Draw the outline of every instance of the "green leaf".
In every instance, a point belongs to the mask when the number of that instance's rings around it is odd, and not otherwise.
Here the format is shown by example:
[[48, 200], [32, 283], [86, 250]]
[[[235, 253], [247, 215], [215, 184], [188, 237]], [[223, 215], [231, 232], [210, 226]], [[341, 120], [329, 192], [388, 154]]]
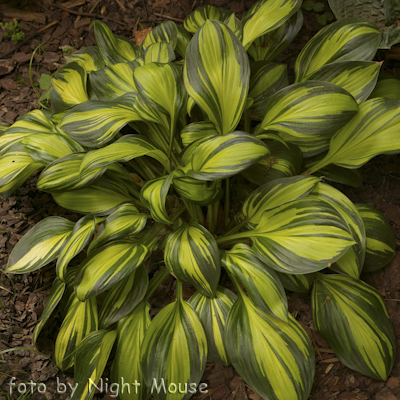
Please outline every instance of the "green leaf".
[[364, 264], [362, 267], [363, 272], [373, 272], [383, 268], [389, 264], [395, 255], [396, 245], [396, 241], [391, 227], [383, 214], [374, 207], [364, 204], [356, 204], [356, 207], [364, 224], [366, 233], [366, 247]]
[[81, 340], [89, 334], [89, 333], [98, 329], [97, 305], [96, 300], [94, 297], [84, 302], [79, 301], [74, 294], [72, 296], [71, 303], [56, 339], [54, 351], [54, 359], [57, 367], [64, 371], [75, 365], [75, 351]]
[[15, 145], [0, 157], [0, 196], [7, 198], [21, 185], [30, 177], [33, 172], [43, 167], [41, 163], [36, 162], [20, 145]]
[[261, 186], [251, 193], [242, 206], [242, 212], [245, 218], [247, 219], [249, 227], [254, 228], [259, 222], [265, 210], [271, 210], [275, 208], [298, 199], [305, 198], [312, 190], [319, 181], [319, 178], [302, 176], [295, 176], [292, 177], [277, 179]]
[[382, 63], [365, 61], [346, 61], [344, 62], [337, 62], [323, 66], [309, 75], [306, 80], [322, 81], [329, 82], [341, 87], [350, 93], [354, 97], [358, 104], [364, 102], [370, 95], [376, 84], [381, 66]]
[[67, 209], [80, 213], [85, 214], [108, 215], [113, 208], [123, 203], [131, 202], [134, 199], [128, 190], [125, 183], [116, 180], [115, 178], [103, 176], [101, 179], [87, 187], [81, 189], [71, 190], [67, 190], [60, 192], [52, 192], [54, 200], [61, 206]]
[[149, 249], [138, 241], [126, 239], [124, 240], [117, 240], [98, 247], [90, 253], [88, 257], [81, 263], [75, 279], [75, 290], [77, 296], [82, 302], [101, 293], [111, 288], [126, 278], [137, 268], [138, 268], [148, 255]]
[[85, 151], [83, 150], [85, 149], [76, 142], [65, 135], [49, 133], [34, 133], [34, 134], [27, 136], [21, 140], [20, 144], [31, 157], [36, 161], [46, 166], [48, 165], [57, 159], [72, 153]]
[[104, 62], [99, 50], [98, 46], [89, 46], [67, 55], [65, 53], [64, 56], [68, 63], [75, 61], [80, 62], [84, 67], [87, 72], [97, 71], [104, 68]]
[[243, 28], [243, 36], [242, 43], [246, 50], [247, 50], [253, 41], [259, 37], [270, 32], [284, 24], [301, 6], [302, 1], [298, 0], [260, 0], [253, 5], [251, 9], [247, 11], [242, 20]]
[[[373, 98], [382, 97], [390, 99], [400, 100], [400, 79], [384, 79], [379, 81], [378, 81], [376, 85], [369, 98]], [[1, 142], [1, 137], [0, 140]]]
[[146, 224], [147, 220], [147, 216], [139, 212], [133, 204], [128, 203], [117, 206], [115, 210], [108, 216], [103, 225], [103, 229], [100, 230], [96, 239], [92, 243], [89, 248], [89, 251], [95, 246], [109, 242], [113, 240], [126, 238], [128, 236], [134, 235], [142, 231]]
[[247, 50], [248, 54], [252, 57], [254, 61], [273, 61], [279, 54], [283, 52], [296, 36], [303, 24], [303, 15], [300, 9], [291, 16], [283, 25], [255, 39]]
[[248, 180], [260, 186], [273, 180], [296, 175], [300, 173], [303, 159], [301, 151], [298, 147], [290, 143], [286, 143], [284, 144], [276, 140], [269, 140], [265, 142], [270, 151], [270, 155], [267, 157], [262, 159], [245, 170], [242, 173]]
[[135, 61], [130, 62], [119, 63], [108, 66], [102, 69], [90, 72], [88, 76], [89, 80], [89, 85], [91, 97], [103, 100], [112, 100], [129, 92], [137, 92], [133, 77], [133, 72], [140, 64]]
[[[358, 188], [362, 186], [363, 182], [363, 177], [360, 171], [356, 169], [348, 169], [332, 164], [330, 164], [313, 173], [313, 175], [322, 177], [326, 181], [330, 181], [354, 187]], [[307, 169], [313, 164], [304, 167]]]
[[236, 17], [234, 13], [233, 13], [224, 21], [223, 21], [226, 26], [232, 31], [239, 40], [241, 40], [242, 36], [242, 25], [241, 21], [237, 18]]
[[[174, 61], [176, 57], [173, 48], [169, 43], [165, 42], [159, 42], [149, 45], [146, 49], [144, 55], [145, 65], [152, 62], [167, 63]], [[152, 30], [146, 38], [151, 34]]]
[[147, 35], [142, 43], [142, 47], [146, 55], [146, 50], [153, 44], [159, 43], [161, 42], [165, 42], [171, 46], [173, 51], [175, 48], [177, 43], [178, 37], [178, 30], [176, 24], [172, 21], [166, 21], [153, 28]]
[[209, 119], [213, 123], [220, 134], [226, 134], [233, 131], [237, 126], [243, 112], [249, 85], [250, 71], [248, 57], [242, 45], [233, 32], [222, 23], [214, 20], [207, 20], [194, 36], [188, 46], [184, 69], [184, 80], [186, 89], [189, 95], [207, 115]]
[[196, 33], [199, 28], [208, 20], [214, 20], [223, 22], [227, 20], [232, 13], [231, 11], [225, 10], [220, 9], [210, 5], [206, 5], [197, 9], [187, 16], [184, 22], [184, 26], [187, 31], [192, 33]]
[[68, 240], [64, 244], [61, 250], [57, 261], [56, 270], [57, 276], [62, 282], [66, 282], [67, 268], [70, 261], [85, 248], [94, 235], [96, 224], [96, 220], [91, 214], [82, 218], [76, 223]]
[[344, 126], [357, 114], [358, 106], [354, 99], [347, 91], [336, 85], [325, 82], [308, 81], [294, 84], [282, 89], [269, 98], [265, 111], [266, 113], [261, 123], [254, 134], [259, 135], [264, 130], [276, 130], [287, 134], [296, 138], [311, 138], [315, 135], [326, 135], [331, 134]]
[[400, 152], [400, 137], [398, 133], [400, 118], [398, 111], [400, 104], [400, 100], [394, 100], [381, 98], [377, 98], [366, 101], [360, 105], [360, 109], [356, 116], [346, 125], [335, 134], [331, 139], [329, 151], [325, 157], [320, 161], [312, 166], [310, 172], [316, 171], [331, 163], [347, 168], [359, 168], [376, 155], [381, 154], [395, 154]]
[[92, 171], [95, 173], [99, 169], [107, 166], [115, 162], [126, 162], [132, 159], [146, 155], [159, 161], [163, 166], [169, 170], [169, 161], [167, 155], [150, 143], [145, 137], [135, 134], [128, 134], [130, 135], [125, 135], [113, 143], [100, 149], [91, 151], [83, 158], [79, 173], [84, 176]]
[[324, 275], [320, 274], [315, 282], [312, 294], [313, 321], [316, 331], [323, 336], [343, 364], [351, 369], [378, 380], [386, 380], [393, 366], [396, 350], [396, 341], [393, 326], [387, 313], [382, 297], [377, 290], [358, 279], [342, 275]]
[[132, 61], [140, 55], [138, 46], [133, 45], [133, 43], [121, 38], [115, 36], [107, 26], [107, 25], [97, 19], [93, 24], [94, 26], [94, 36], [101, 55], [108, 66], [109, 65]]
[[202, 121], [200, 122], [196, 122], [189, 124], [184, 127], [180, 133], [183, 145], [186, 147], [200, 139], [207, 137], [219, 135], [213, 123], [209, 121]]
[[251, 300], [257, 308], [282, 320], [288, 323], [288, 307], [286, 295], [283, 287], [275, 271], [259, 260], [253, 250], [245, 244], [240, 243], [235, 245], [231, 250], [225, 251], [221, 251], [221, 262], [223, 267], [230, 273], [239, 279]]
[[186, 108], [187, 98], [187, 94], [183, 87], [182, 69], [176, 65], [171, 63], [164, 64], [158, 63], [151, 63], [146, 65], [136, 68], [134, 72], [134, 79], [138, 92], [134, 105], [135, 110], [143, 119], [163, 125], [167, 131], [171, 133], [170, 142], [172, 141], [175, 133], [175, 127], [176, 123]]
[[206, 334], [208, 350], [208, 359], [212, 361], [226, 365], [230, 363], [226, 353], [225, 342], [225, 328], [229, 313], [237, 297], [232, 291], [221, 286], [218, 286], [214, 299], [203, 295], [199, 292], [197, 292], [190, 298], [188, 302], [194, 309], [199, 317]]
[[316, 277], [316, 273], [304, 274], [296, 274], [296, 275], [278, 272], [276, 272], [281, 281], [284, 288], [291, 291], [298, 293], [309, 293], [312, 286]]
[[14, 248], [10, 255], [7, 266], [6, 273], [22, 274], [36, 270], [44, 266], [57, 258], [63, 245], [68, 239], [74, 227], [74, 223], [60, 217], [47, 217], [35, 225], [28, 233], [23, 236]]
[[1, 121], [0, 122], [0, 136], [2, 136], [6, 130], [10, 127], [8, 123]]
[[51, 82], [52, 78], [50, 75], [43, 73], [40, 77], [39, 84], [40, 88], [44, 90], [49, 90], [51, 86]]
[[356, 243], [340, 258], [330, 267], [337, 272], [346, 274], [355, 278], [359, 277], [361, 272], [365, 257], [366, 237], [364, 225], [359, 213], [357, 209], [350, 199], [338, 190], [329, 185], [320, 182], [316, 185], [311, 194], [308, 198], [315, 196], [316, 199], [323, 199], [335, 208], [341, 215], [348, 225], [353, 238]]
[[117, 335], [117, 330], [100, 330], [91, 333], [82, 340], [78, 347], [76, 355], [76, 365], [74, 373], [74, 382], [77, 386], [70, 400], [89, 400], [93, 397], [97, 385], [102, 375]]
[[365, 18], [346, 18], [335, 22], [325, 27], [321, 30], [307, 43], [298, 56], [295, 64], [296, 82], [306, 80], [310, 74], [325, 65], [330, 63], [342, 61], [371, 61], [375, 55], [381, 40], [381, 34], [377, 26], [371, 21]]
[[189, 224], [182, 222], [181, 226], [174, 231], [168, 238], [167, 244], [164, 253], [164, 259], [166, 266], [172, 270], [174, 274], [180, 281], [193, 285], [201, 294], [210, 297], [214, 297], [217, 289], [221, 271], [220, 260], [218, 248], [214, 238], [208, 230], [201, 225], [196, 223]]
[[72, 109], [63, 117], [60, 126], [72, 139], [85, 146], [92, 147], [100, 146], [110, 142], [119, 131], [124, 126], [129, 122], [141, 120], [143, 119], [133, 108], [133, 103], [137, 93], [128, 93], [111, 101], [105, 101], [95, 100], [85, 101]]
[[288, 203], [264, 212], [261, 217], [260, 222], [253, 231], [235, 234], [250, 237], [253, 241], [253, 248], [258, 258], [270, 267], [280, 272], [295, 274], [304, 274], [321, 270], [329, 266], [342, 256], [350, 246], [355, 243], [346, 222], [338, 212], [327, 202], [321, 199], [310, 200], [305, 198]]
[[53, 283], [43, 311], [40, 318], [40, 322], [36, 325], [33, 333], [32, 340], [33, 345], [35, 346], [38, 338], [44, 326], [57, 306], [61, 299], [64, 293], [66, 285], [60, 279], [56, 278]]
[[226, 330], [226, 345], [228, 355], [235, 369], [250, 387], [264, 399], [275, 399], [306, 400], [310, 394], [314, 377], [315, 363], [314, 349], [309, 338], [298, 322], [289, 313], [289, 324], [283, 321], [267, 314], [257, 308], [244, 294], [235, 304], [229, 315]]
[[289, 82], [286, 65], [263, 61], [259, 61], [251, 64], [251, 74], [249, 92], [249, 97], [253, 98], [254, 101], [251, 107], [251, 114], [254, 114], [258, 116], [264, 116], [268, 100], [271, 96], [284, 87], [288, 86]]
[[[146, 302], [142, 302], [137, 306], [133, 312], [118, 323], [118, 333], [117, 348], [114, 360], [111, 369], [111, 374], [112, 382], [119, 383], [119, 391], [118, 395], [121, 400], [146, 400], [148, 397], [148, 390], [144, 384], [140, 363], [140, 352], [145, 334], [151, 322], [149, 315], [150, 306]], [[123, 386], [124, 382], [130, 385], [126, 387]]]
[[313, 0], [307, 0], [303, 3], [302, 7], [304, 10], [309, 11], [309, 12], [313, 10], [314, 4], [315, 4]]
[[324, 10], [325, 6], [324, 4], [320, 2], [315, 2], [317, 3], [314, 3], [313, 7], [313, 11], [318, 12], [322, 12]]
[[191, 168], [188, 172], [188, 175], [200, 180], [216, 180], [234, 175], [244, 170], [261, 159], [269, 154], [269, 150], [265, 144], [260, 140], [251, 135], [244, 132], [236, 131], [225, 135], [213, 137], [199, 145], [194, 152], [192, 157]]
[[55, 112], [61, 112], [69, 109], [76, 105], [89, 100], [87, 93], [86, 82], [87, 78], [85, 68], [78, 62], [73, 61], [60, 69], [53, 75], [52, 84], [50, 91], [50, 101]]
[[161, 310], [152, 321], [145, 335], [141, 350], [141, 366], [146, 387], [152, 388], [152, 395], [158, 400], [180, 399], [185, 400], [189, 399], [200, 381], [206, 365], [207, 353], [207, 338], [198, 316], [190, 305], [179, 298], [173, 303], [168, 305]]
[[186, 57], [186, 52], [188, 44], [190, 43], [191, 37], [184, 27], [178, 25], [177, 28], [177, 33], [178, 33], [177, 37], [177, 41], [176, 45], [175, 50], [183, 59]]
[[148, 276], [145, 267], [141, 265], [136, 269], [125, 279], [111, 289], [107, 294], [101, 306], [99, 314], [99, 325], [100, 329], [106, 328], [111, 325], [117, 322], [132, 312], [144, 298], [148, 287]]

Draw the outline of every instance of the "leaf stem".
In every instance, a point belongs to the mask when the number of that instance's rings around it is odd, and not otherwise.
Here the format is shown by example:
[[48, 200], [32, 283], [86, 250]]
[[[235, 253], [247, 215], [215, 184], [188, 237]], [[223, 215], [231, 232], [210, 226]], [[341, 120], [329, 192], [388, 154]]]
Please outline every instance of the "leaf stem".
[[250, 108], [244, 111], [244, 131], [248, 133], [251, 133], [251, 110]]
[[153, 295], [156, 290], [160, 285], [167, 277], [169, 275], [169, 271], [167, 267], [163, 267], [150, 281], [148, 287], [144, 300], [149, 300]]
[[176, 300], [183, 300], [183, 289], [182, 282], [177, 279], [176, 282]]
[[230, 220], [229, 216], [230, 214], [230, 178], [227, 178], [225, 183], [226, 183], [225, 195], [224, 214], [224, 225], [225, 229], [229, 224]]
[[241, 232], [234, 234], [218, 238], [216, 241], [217, 245], [221, 246], [222, 245], [228, 244], [230, 242], [234, 243], [238, 240], [236, 239], [241, 239], [248, 238], [248, 231], [243, 231], [245, 232]]

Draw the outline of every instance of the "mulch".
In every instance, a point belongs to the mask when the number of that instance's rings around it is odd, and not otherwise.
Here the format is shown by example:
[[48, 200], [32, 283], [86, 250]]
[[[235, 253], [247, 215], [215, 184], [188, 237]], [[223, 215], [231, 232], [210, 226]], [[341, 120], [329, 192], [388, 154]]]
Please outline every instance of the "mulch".
[[[239, 18], [255, 1], [197, 0], [78, 0], [62, 1], [0, 0], [0, 19], [5, 22], [18, 18], [27, 38], [17, 46], [5, 36], [0, 28], [0, 120], [12, 124], [17, 117], [38, 107], [38, 95], [44, 92], [37, 84], [42, 73], [50, 74], [63, 65], [65, 54], [94, 44], [93, 32], [88, 26], [94, 19], [102, 19], [114, 33], [134, 41], [138, 40], [154, 25], [170, 19], [180, 24], [192, 10], [207, 4], [235, 11]], [[348, 369], [341, 364], [327, 344], [314, 330], [311, 314], [310, 296], [288, 292], [289, 309], [310, 336], [316, 352], [316, 375], [310, 400], [395, 400], [400, 398], [400, 355], [396, 360], [392, 373], [386, 382], [376, 381]], [[0, 351], [21, 347], [33, 350], [32, 333], [39, 320], [55, 274], [54, 263], [38, 271], [22, 275], [0, 275]], [[46, 391], [42, 394], [37, 391], [45, 386], [35, 386], [31, 399], [68, 399], [71, 392], [69, 388], [63, 394], [64, 385], [73, 384], [73, 374], [59, 371], [50, 359], [54, 345], [55, 334], [60, 322], [55, 318], [44, 330], [40, 344], [41, 354], [27, 350], [16, 350], [0, 355], [0, 387], [5, 393], [9, 391], [7, 384], [12, 376], [19, 383], [32, 381], [46, 385]], [[10, 252], [21, 237], [35, 224], [47, 216], [58, 215], [75, 222], [79, 217], [55, 204], [50, 195], [37, 190], [35, 186], [37, 176], [34, 176], [9, 199], [0, 199], [0, 266], [4, 270]], [[365, 203], [376, 206], [388, 219], [395, 235], [398, 249], [400, 245], [400, 156], [379, 156], [363, 167], [364, 185], [360, 188], [339, 187], [352, 201]], [[208, 394], [196, 394], [196, 399], [229, 400], [262, 399], [252, 391], [232, 368], [208, 361], [202, 381], [208, 384]], [[363, 279], [382, 293], [394, 325], [398, 344], [400, 340], [400, 253], [398, 252], [390, 265], [379, 272], [363, 275]], [[305, 24], [294, 42], [277, 60], [286, 63], [292, 70], [297, 55], [306, 42], [322, 27], [317, 21], [315, 12], [304, 12]], [[152, 314], [174, 298], [173, 278], [166, 280], [152, 301]], [[399, 76], [399, 47], [387, 52], [379, 52], [377, 60], [385, 60], [384, 71], [394, 76]], [[95, 399], [110, 399], [110, 393], [95, 394]], [[42, 53], [36, 52], [30, 69], [31, 54], [41, 44]], [[184, 292], [190, 297], [191, 289], [187, 287]], [[103, 377], [109, 376], [108, 364]], [[18, 398], [15, 389], [11, 398]], [[0, 394], [0, 400], [6, 399], [6, 395]]]

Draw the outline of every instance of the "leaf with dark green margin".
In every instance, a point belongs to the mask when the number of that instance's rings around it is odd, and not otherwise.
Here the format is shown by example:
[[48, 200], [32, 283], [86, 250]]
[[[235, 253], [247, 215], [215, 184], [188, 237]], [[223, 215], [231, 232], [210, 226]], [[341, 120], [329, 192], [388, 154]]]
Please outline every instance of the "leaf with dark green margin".
[[232, 11], [220, 9], [215, 7], [211, 5], [207, 5], [197, 9], [187, 16], [184, 22], [184, 27], [187, 31], [192, 33], [196, 33], [199, 28], [208, 20], [214, 20], [223, 22], [227, 20], [232, 13]]
[[158, 42], [149, 45], [146, 49], [144, 53], [144, 59], [145, 65], [152, 62], [167, 63], [174, 61], [176, 57], [174, 50], [170, 44], [166, 42]]
[[89, 72], [96, 71], [101, 69], [105, 67], [104, 61], [97, 46], [89, 46], [69, 54], [63, 54], [68, 64], [69, 63], [75, 61], [82, 63], [86, 71]]
[[176, 46], [178, 38], [178, 32], [176, 24], [172, 21], [166, 21], [153, 28], [147, 35], [142, 43], [142, 47], [144, 51], [153, 44], [161, 42], [167, 42], [172, 48], [173, 51]]

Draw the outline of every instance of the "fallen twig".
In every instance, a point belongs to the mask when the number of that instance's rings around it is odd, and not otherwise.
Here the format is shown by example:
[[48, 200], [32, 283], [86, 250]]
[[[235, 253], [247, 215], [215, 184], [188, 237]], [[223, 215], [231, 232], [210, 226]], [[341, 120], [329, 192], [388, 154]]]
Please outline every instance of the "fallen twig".
[[158, 16], [168, 19], [179, 22], [183, 23], [184, 21], [184, 20], [170, 16], [154, 12], [153, 14], [157, 16]]

